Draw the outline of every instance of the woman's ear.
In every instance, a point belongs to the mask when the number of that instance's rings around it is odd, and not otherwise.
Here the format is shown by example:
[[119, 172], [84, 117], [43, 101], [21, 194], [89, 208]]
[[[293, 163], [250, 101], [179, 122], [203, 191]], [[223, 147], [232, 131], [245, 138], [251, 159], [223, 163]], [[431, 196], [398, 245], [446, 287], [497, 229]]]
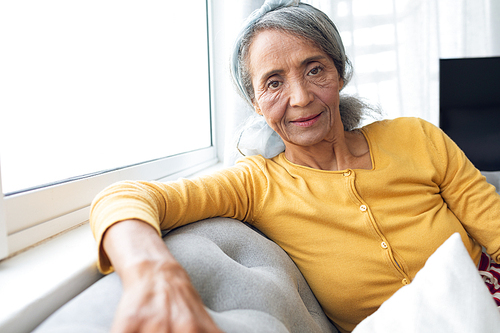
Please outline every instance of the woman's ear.
[[259, 104], [253, 103], [254, 108], [256, 113], [260, 115], [263, 115], [261, 110], [259, 106], [257, 105]]
[[344, 83], [344, 81], [341, 77], [339, 80], [339, 91], [343, 89]]

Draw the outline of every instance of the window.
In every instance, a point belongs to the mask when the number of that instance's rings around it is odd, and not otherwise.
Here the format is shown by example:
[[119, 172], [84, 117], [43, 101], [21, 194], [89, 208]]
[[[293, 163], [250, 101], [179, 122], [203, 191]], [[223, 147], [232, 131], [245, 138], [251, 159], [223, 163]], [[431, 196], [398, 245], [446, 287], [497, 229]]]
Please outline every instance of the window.
[[[185, 4], [160, 1], [132, 2], [91, 0], [83, 2], [48, 0], [3, 3], [0, 12], [0, 41], [3, 50], [0, 55], [0, 164], [4, 198], [5, 224], [9, 253], [14, 252], [70, 227], [86, 221], [91, 200], [103, 187], [122, 179], [164, 180], [187, 174], [217, 161], [212, 143], [207, 8], [207, 0], [190, 1], [189, 20], [185, 14]], [[0, 214], [0, 235], [2, 225]]]

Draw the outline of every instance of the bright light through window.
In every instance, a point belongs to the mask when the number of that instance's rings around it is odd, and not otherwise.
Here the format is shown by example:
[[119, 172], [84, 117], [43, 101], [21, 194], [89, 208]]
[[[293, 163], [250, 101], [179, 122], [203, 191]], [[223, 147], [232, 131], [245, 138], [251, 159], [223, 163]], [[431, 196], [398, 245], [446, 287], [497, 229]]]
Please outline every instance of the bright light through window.
[[361, 29], [356, 29], [354, 32], [354, 38], [357, 46], [383, 45], [394, 45], [395, 41], [395, 28], [393, 24], [385, 24], [383, 25]]
[[0, 154], [3, 189], [5, 194], [73, 177], [121, 167], [210, 146], [211, 142], [206, 7], [205, 0], [189, 1], [189, 17], [186, 17], [186, 2], [164, 1], [10, 1], [2, 3], [0, 13], [0, 110]]
[[349, 12], [349, 4], [345, 1], [339, 1], [337, 5], [337, 16], [342, 17], [348, 16]]
[[383, 15], [392, 14], [394, 5], [394, 0], [376, 0], [378, 1], [370, 0], [352, 0], [353, 15], [360, 17], [363, 16], [370, 16]]

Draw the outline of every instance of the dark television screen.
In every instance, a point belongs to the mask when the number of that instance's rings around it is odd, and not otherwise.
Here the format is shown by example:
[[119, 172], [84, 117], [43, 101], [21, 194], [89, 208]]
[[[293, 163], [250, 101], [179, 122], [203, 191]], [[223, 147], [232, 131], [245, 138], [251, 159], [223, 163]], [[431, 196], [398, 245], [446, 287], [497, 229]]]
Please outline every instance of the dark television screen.
[[491, 57], [487, 58], [440, 59], [440, 126], [458, 145], [479, 170], [486, 171], [493, 171], [500, 170], [500, 57]]

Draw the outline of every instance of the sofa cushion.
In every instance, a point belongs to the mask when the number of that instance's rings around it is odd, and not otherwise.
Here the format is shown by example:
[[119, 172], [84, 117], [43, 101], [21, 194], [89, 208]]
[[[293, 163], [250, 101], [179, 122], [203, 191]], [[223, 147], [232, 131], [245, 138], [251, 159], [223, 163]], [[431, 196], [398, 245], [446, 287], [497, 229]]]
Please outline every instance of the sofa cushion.
[[[225, 332], [338, 332], [326, 317], [302, 275], [288, 255], [277, 245], [243, 223], [225, 218], [215, 218], [191, 224], [168, 233], [164, 239], [171, 252], [187, 271], [193, 284], [198, 291], [208, 311], [218, 326]], [[108, 332], [121, 294], [120, 280], [116, 274], [110, 274], [97, 282], [48, 318], [35, 332]]]
[[495, 186], [497, 193], [500, 193], [500, 171], [483, 171], [481, 172], [486, 178], [487, 182]]

